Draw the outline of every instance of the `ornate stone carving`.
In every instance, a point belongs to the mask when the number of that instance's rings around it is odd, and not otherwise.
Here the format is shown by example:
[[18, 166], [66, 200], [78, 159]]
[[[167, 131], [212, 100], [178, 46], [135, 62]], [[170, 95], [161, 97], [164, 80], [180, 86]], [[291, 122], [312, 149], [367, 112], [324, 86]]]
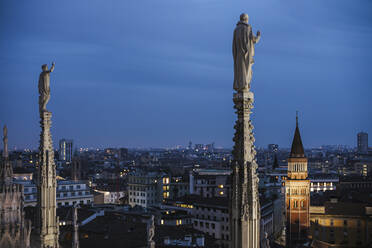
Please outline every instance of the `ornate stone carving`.
[[30, 248], [30, 243], [31, 223], [29, 220], [25, 220], [23, 209], [24, 204], [23, 199], [23, 185], [13, 184], [12, 180], [13, 176], [12, 165], [8, 159], [7, 144], [8, 139], [7, 136], [7, 129], [4, 125], [4, 157], [0, 165], [0, 247], [25, 248]]
[[[253, 125], [250, 119], [250, 114], [252, 113], [254, 98], [254, 94], [249, 91], [251, 78], [251, 67], [253, 63], [253, 44], [259, 40], [259, 33], [257, 39], [251, 35], [251, 29], [249, 25], [239, 22], [237, 27], [234, 32], [233, 52], [234, 60], [234, 88], [237, 92], [233, 96], [234, 107], [237, 115], [237, 119], [234, 127], [235, 129], [233, 155], [232, 193], [230, 210], [231, 232], [231, 248], [259, 248], [260, 244], [260, 229], [260, 208], [258, 192], [258, 177], [256, 172], [257, 166], [255, 158], [256, 153], [254, 144], [255, 140], [253, 130]], [[239, 38], [247, 42], [246, 47], [248, 50], [246, 55], [237, 55], [235, 50], [237, 46]], [[238, 35], [243, 35], [247, 33], [248, 41]], [[245, 61], [241, 61], [244, 56]], [[242, 69], [247, 69], [241, 73]]]
[[54, 153], [52, 139], [50, 131], [52, 113], [46, 110], [46, 105], [50, 98], [49, 73], [53, 71], [54, 67], [54, 62], [51, 69], [48, 72], [46, 65], [43, 65], [43, 71], [40, 75], [39, 82], [39, 91], [40, 95], [39, 99], [40, 121], [41, 131], [40, 135], [38, 179], [37, 181], [38, 197], [37, 206], [38, 210], [37, 221], [37, 225], [40, 241], [41, 248], [59, 248], [58, 238], [59, 234], [58, 218], [56, 215], [56, 170], [54, 160]]

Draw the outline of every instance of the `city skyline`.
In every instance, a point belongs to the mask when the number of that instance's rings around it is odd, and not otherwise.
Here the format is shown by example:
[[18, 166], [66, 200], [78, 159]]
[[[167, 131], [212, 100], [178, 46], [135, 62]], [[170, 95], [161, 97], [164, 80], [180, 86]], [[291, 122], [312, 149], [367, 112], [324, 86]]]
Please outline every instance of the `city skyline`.
[[[27, 3], [21, 6], [12, 2], [1, 2], [0, 7], [0, 29], [5, 35], [0, 44], [1, 115], [0, 126], [5, 124], [9, 127], [10, 148], [37, 148], [39, 133], [37, 107], [37, 80], [43, 64], [56, 61], [56, 68], [51, 77], [52, 100], [48, 106], [54, 114], [52, 130], [54, 143], [65, 137], [74, 139], [77, 145], [89, 147], [170, 147], [181, 144], [215, 142], [217, 146], [232, 147], [234, 117], [231, 100], [233, 76], [231, 50], [231, 31], [235, 26], [239, 13], [246, 11], [250, 16], [250, 23], [262, 33], [262, 39], [257, 46], [252, 87], [255, 94], [255, 103], [252, 116], [257, 147], [264, 147], [272, 142], [289, 148], [294, 127], [295, 111], [299, 110], [299, 123], [305, 148], [315, 147], [325, 144], [343, 144], [356, 147], [356, 134], [361, 131], [372, 133], [372, 118], [369, 111], [372, 101], [370, 96], [372, 76], [368, 66], [372, 60], [372, 36], [371, 19], [368, 11], [372, 4], [365, 1], [358, 5], [344, 1], [301, 3], [291, 2], [280, 4], [270, 0], [269, 7], [262, 3], [254, 3], [242, 10], [242, 3], [225, 3], [220, 1], [186, 2], [174, 3], [170, 1], [148, 2], [142, 6], [126, 3], [107, 4], [103, 5], [93, 1], [74, 3], [74, 8], [56, 3], [45, 5]], [[65, 19], [66, 13], [71, 13], [70, 19]]]

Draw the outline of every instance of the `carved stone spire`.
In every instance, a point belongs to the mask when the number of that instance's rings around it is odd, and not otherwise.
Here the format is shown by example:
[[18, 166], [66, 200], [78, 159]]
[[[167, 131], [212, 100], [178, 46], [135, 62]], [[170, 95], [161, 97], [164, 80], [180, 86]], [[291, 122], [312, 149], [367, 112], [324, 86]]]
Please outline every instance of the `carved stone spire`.
[[72, 248], [77, 248], [81, 247], [79, 245], [79, 238], [78, 223], [77, 206], [74, 206], [74, 210], [73, 219], [74, 230], [73, 239]]
[[8, 159], [8, 138], [7, 133], [8, 133], [6, 125], [4, 125], [3, 132], [3, 160], [0, 166], [0, 183], [5, 183], [3, 184], [8, 185], [12, 184], [13, 177], [13, 173], [12, 166], [9, 160]]
[[25, 220], [23, 209], [24, 204], [23, 199], [23, 185], [13, 183], [13, 174], [11, 162], [8, 158], [7, 140], [8, 142], [7, 133], [7, 129], [4, 125], [4, 139], [3, 137], [4, 144], [3, 161], [0, 160], [0, 247], [25, 248], [30, 248], [30, 243], [31, 223], [29, 220]]
[[[233, 168], [230, 208], [231, 248], [260, 248], [260, 208], [258, 190], [258, 177], [256, 172], [257, 166], [255, 157], [256, 153], [254, 143], [253, 125], [250, 119], [250, 115], [252, 111], [254, 99], [254, 94], [250, 91], [250, 87], [233, 87], [237, 91], [233, 96], [234, 108], [236, 109], [237, 119], [234, 127], [235, 129], [233, 155], [232, 170]], [[243, 42], [248, 39], [238, 36], [245, 34], [237, 29], [234, 33], [234, 45], [236, 40], [241, 38]], [[258, 39], [244, 45], [253, 49], [253, 45]], [[234, 64], [238, 64], [234, 53]], [[251, 28], [245, 33], [250, 36]], [[239, 73], [234, 71], [235, 80]], [[253, 59], [249, 63], [250, 67], [253, 63]]]
[[[41, 248], [59, 248], [58, 238], [59, 234], [58, 218], [56, 214], [56, 189], [57, 185], [56, 178], [56, 167], [54, 161], [54, 153], [52, 139], [50, 131], [52, 113], [45, 109], [46, 103], [44, 100], [39, 102], [41, 132], [40, 137], [38, 179], [37, 184], [38, 194], [37, 209], [38, 207], [37, 226], [39, 233]], [[49, 91], [49, 76], [48, 79], [48, 88]], [[49, 100], [49, 96], [48, 94], [47, 100]], [[40, 91], [40, 84], [39, 89]]]

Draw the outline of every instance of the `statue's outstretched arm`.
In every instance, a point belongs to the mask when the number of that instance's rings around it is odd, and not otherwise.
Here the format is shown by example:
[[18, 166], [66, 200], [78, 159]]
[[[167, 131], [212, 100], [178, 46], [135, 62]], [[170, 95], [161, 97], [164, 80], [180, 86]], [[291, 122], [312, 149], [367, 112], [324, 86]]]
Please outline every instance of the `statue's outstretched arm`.
[[256, 36], [252, 35], [253, 37], [253, 41], [254, 43], [258, 43], [260, 39], [261, 36], [260, 31], [257, 31], [257, 35]]
[[55, 62], [53, 62], [51, 67], [49, 71], [49, 72], [53, 72], [55, 66]]

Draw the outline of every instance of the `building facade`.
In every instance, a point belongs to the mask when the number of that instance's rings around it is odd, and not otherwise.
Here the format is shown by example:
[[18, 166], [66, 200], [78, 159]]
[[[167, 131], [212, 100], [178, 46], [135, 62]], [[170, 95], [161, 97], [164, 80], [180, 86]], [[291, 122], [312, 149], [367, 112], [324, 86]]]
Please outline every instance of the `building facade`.
[[[72, 206], [76, 204], [88, 204], [93, 203], [94, 198], [92, 193], [91, 193], [90, 189], [84, 182], [80, 181], [76, 181], [58, 180], [57, 185], [56, 197], [57, 207], [64, 206]], [[31, 181], [27, 181], [22, 180], [18, 181], [13, 181], [17, 184], [23, 185], [24, 189], [24, 198], [25, 206], [36, 206], [37, 202], [37, 186]]]
[[313, 247], [331, 247], [335, 248], [348, 247], [371, 247], [372, 243], [372, 204], [365, 204], [350, 202], [340, 202], [336, 197], [326, 202], [320, 206], [311, 206], [310, 211], [310, 221], [311, 225], [309, 231], [309, 236], [313, 241]]
[[368, 133], [364, 132], [359, 132], [357, 135], [357, 149], [358, 153], [363, 154], [367, 154], [368, 152]]
[[129, 205], [133, 206], [138, 205], [146, 208], [146, 207], [158, 205], [162, 203], [164, 199], [169, 198], [170, 194], [170, 177], [164, 173], [140, 171], [136, 171], [128, 174], [128, 200]]
[[189, 180], [190, 194], [194, 194], [202, 196], [207, 198], [216, 197], [227, 197], [229, 192], [230, 184], [229, 179], [230, 181], [231, 170], [202, 169], [195, 169], [189, 172]]
[[59, 160], [62, 161], [66, 162], [70, 162], [72, 161], [73, 153], [73, 140], [65, 139], [61, 139], [59, 142]]

